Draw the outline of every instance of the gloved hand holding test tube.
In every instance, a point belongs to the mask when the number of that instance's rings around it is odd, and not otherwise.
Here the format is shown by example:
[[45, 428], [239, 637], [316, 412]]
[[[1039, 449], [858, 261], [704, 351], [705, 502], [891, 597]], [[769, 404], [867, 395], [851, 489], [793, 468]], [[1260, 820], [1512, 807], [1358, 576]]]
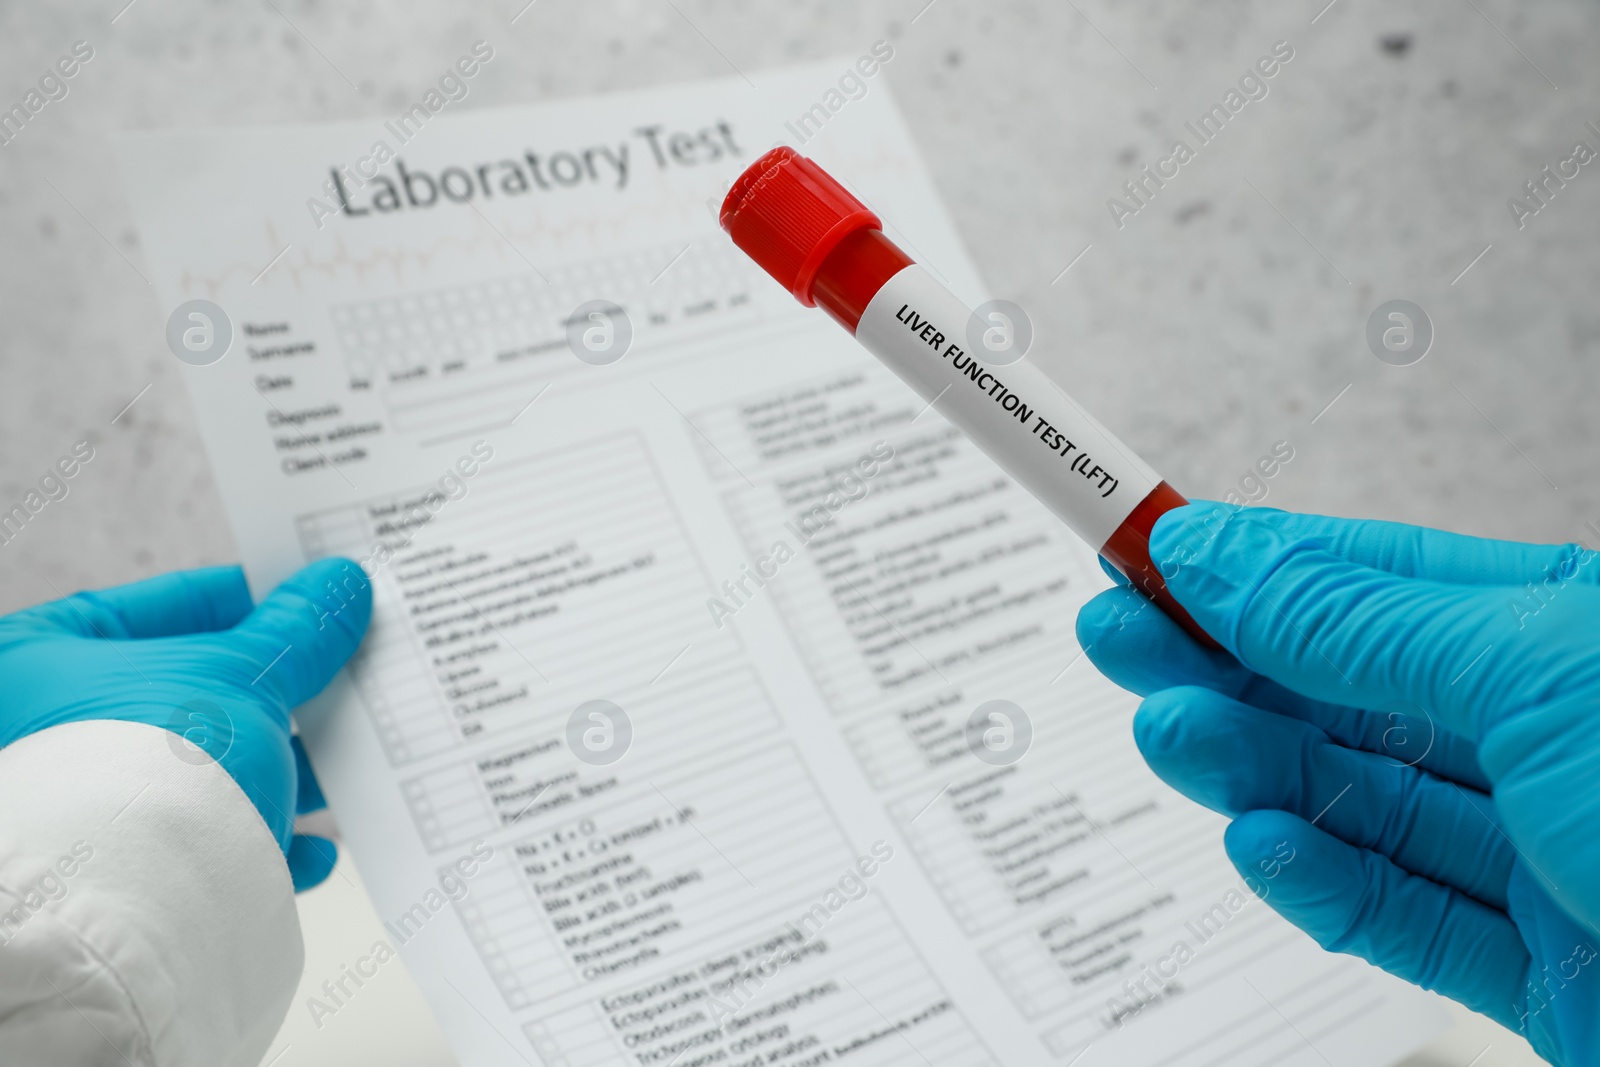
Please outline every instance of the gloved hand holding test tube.
[[[1138, 614], [1139, 595], [1122, 586], [1095, 596], [1078, 616], [1078, 638], [1102, 674], [1145, 698], [1132, 723], [1135, 740], [1152, 769], [1175, 789], [1232, 820], [1224, 846], [1247, 885], [1261, 871], [1278, 871], [1267, 903], [1328, 950], [1352, 954], [1522, 1032], [1541, 1056], [1561, 1067], [1600, 1063], [1600, 869], [1600, 715], [1600, 583], [1589, 548], [1490, 541], [1408, 526], [1188, 502], [1029, 363], [989, 364], [969, 337], [973, 313], [881, 233], [879, 219], [815, 164], [784, 147], [758, 159], [730, 188], [720, 219], [736, 243], [805, 304], [823, 308], [1117, 568], [1206, 651], [1157, 613]], [[1168, 581], [1211, 633], [1177, 603]]]
[[1205, 646], [1218, 647], [1169, 593], [1149, 550], [1149, 533], [1158, 516], [1188, 501], [1029, 362], [989, 363], [968, 339], [975, 313], [882, 233], [880, 219], [813, 161], [783, 146], [761, 156], [733, 183], [721, 207], [720, 221], [736, 244], [807, 307], [819, 305], [998, 464]]

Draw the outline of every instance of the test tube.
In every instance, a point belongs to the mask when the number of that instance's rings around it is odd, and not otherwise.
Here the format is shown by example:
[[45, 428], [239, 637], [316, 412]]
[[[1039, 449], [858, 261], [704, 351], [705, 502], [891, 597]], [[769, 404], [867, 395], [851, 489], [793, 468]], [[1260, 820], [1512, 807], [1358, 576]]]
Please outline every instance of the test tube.
[[1159, 515], [1188, 501], [1030, 362], [986, 363], [983, 347], [969, 341], [990, 326], [883, 234], [880, 219], [815, 162], [782, 145], [761, 156], [734, 181], [719, 211], [720, 223], [740, 249], [809, 308], [819, 305], [925, 400], [1207, 648], [1219, 647], [1172, 596], [1149, 552], [1149, 534]]

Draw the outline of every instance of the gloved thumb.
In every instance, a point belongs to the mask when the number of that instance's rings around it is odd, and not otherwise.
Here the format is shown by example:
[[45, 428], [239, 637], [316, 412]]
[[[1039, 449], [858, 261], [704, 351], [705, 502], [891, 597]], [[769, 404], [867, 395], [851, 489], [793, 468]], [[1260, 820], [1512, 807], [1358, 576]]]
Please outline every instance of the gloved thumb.
[[320, 692], [357, 649], [371, 617], [371, 584], [359, 566], [348, 559], [332, 558], [312, 563], [281, 584], [226, 636], [228, 646], [261, 666], [252, 684], [276, 696], [287, 726], [287, 712]]
[[1201, 625], [1250, 669], [1311, 698], [1367, 709], [1401, 701], [1421, 707], [1445, 729], [1475, 741], [1529, 698], [1525, 679], [1545, 666], [1541, 659], [1561, 655], [1553, 643], [1518, 639], [1517, 619], [1507, 608], [1508, 590], [1493, 586], [1467, 586], [1403, 577], [1350, 562], [1316, 541], [1284, 530], [1280, 512], [1201, 502], [1162, 515], [1152, 531], [1151, 548], [1173, 593]]

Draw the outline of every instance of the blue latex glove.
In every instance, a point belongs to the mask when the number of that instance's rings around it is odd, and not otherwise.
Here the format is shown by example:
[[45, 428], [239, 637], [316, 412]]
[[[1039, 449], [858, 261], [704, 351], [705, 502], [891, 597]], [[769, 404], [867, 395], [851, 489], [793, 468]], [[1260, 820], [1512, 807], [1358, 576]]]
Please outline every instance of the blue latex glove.
[[140, 722], [172, 730], [174, 757], [189, 762], [217, 759], [255, 805], [285, 853], [297, 892], [321, 882], [331, 872], [336, 854], [332, 841], [293, 833], [294, 813], [322, 805], [321, 794], [297, 741], [291, 742], [290, 710], [318, 693], [357, 648], [371, 615], [370, 585], [356, 563], [332, 558], [307, 566], [254, 607], [241, 569], [221, 567], [168, 574], [107, 590], [80, 593], [0, 618], [0, 747], [51, 725], [99, 718]]
[[1356, 955], [1524, 1033], [1542, 1057], [1565, 1067], [1600, 1063], [1600, 559], [1579, 545], [1541, 546], [1482, 540], [1428, 529], [1200, 503], [1168, 513], [1154, 527], [1150, 545], [1176, 597], [1228, 651], [1206, 651], [1129, 587], [1094, 597], [1078, 617], [1078, 635], [1092, 660], [1111, 680], [1146, 697], [1134, 720], [1135, 740], [1154, 771], [1183, 794], [1233, 819], [1224, 846], [1239, 872], [1252, 874], [1287, 840], [1298, 857], [1276, 877], [1267, 903], [1328, 949]]

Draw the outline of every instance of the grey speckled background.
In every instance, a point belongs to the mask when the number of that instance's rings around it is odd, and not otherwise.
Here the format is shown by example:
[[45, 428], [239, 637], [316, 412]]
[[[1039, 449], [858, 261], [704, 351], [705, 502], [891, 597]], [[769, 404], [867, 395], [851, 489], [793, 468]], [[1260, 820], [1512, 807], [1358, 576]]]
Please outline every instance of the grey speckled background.
[[[1296, 2], [1040, 2], [748, 3], [729, 0], [540, 0], [511, 26], [523, 0], [489, 4], [138, 1], [97, 3], [9, 4], [0, 10], [0, 99], [10, 102], [77, 38], [92, 42], [96, 58], [0, 157], [0, 508], [16, 502], [54, 459], [86, 436], [98, 450], [87, 470], [0, 555], [0, 610], [169, 568], [234, 559], [232, 542], [142, 267], [139, 241], [106, 146], [115, 130], [388, 116], [406, 103], [476, 37], [500, 49], [465, 106], [529, 101], [713, 75], [859, 51], [886, 35], [899, 50], [886, 75], [988, 284], [1031, 309], [1054, 371], [1185, 491], [1219, 495], [1279, 438], [1297, 449], [1268, 500], [1285, 507], [1408, 520], [1494, 536], [1567, 541], [1600, 515], [1590, 400], [1600, 373], [1600, 306], [1590, 293], [1600, 262], [1600, 167], [1587, 167], [1520, 233], [1505, 204], [1526, 180], [1596, 135], [1600, 9], [1582, 0], [1422, 2], [1351, 0]], [[1104, 201], [1279, 38], [1297, 51], [1269, 88], [1119, 232]], [[1362, 341], [1367, 313], [1392, 296], [1425, 306], [1438, 333], [1430, 355], [1407, 369], [1379, 364]], [[1494, 1031], [1482, 1067], [1514, 1063], [1513, 1042]]]

